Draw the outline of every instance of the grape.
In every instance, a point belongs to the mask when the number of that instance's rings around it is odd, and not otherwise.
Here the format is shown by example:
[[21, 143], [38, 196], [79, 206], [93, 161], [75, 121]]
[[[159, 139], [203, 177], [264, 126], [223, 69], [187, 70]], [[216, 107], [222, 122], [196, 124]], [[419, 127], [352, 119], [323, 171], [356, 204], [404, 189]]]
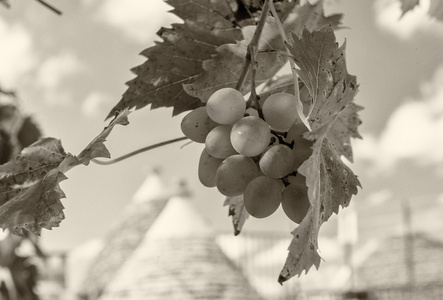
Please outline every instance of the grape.
[[299, 225], [307, 213], [310, 206], [308, 195], [308, 190], [306, 184], [306, 178], [300, 174], [297, 175], [284, 190], [283, 193], [282, 207], [285, 214], [293, 221]]
[[212, 156], [204, 149], [203, 150], [200, 157], [198, 168], [198, 176], [200, 181], [204, 186], [209, 187], [216, 187], [216, 174], [217, 170], [221, 163], [222, 163], [223, 159], [219, 159]]
[[270, 142], [271, 137], [271, 133], [269, 127], [266, 122], [259, 118], [254, 116], [250, 116], [240, 119], [233, 127], [230, 136], [231, 142], [234, 148], [237, 152], [246, 156], [251, 157], [256, 156], [262, 153], [268, 146]]
[[233, 126], [225, 125], [219, 125], [210, 131], [207, 136], [205, 142], [207, 152], [213, 157], [223, 159], [237, 153], [233, 147], [230, 140], [230, 133]]
[[312, 147], [314, 142], [303, 137], [303, 134], [308, 131], [304, 124], [300, 123], [294, 123], [288, 131], [286, 139], [287, 143], [294, 143], [292, 151], [294, 154], [294, 158], [295, 158], [293, 166], [293, 171], [296, 171], [301, 165], [306, 160], [310, 157], [313, 151]]
[[297, 118], [297, 105], [298, 99], [294, 95], [286, 93], [277, 93], [270, 96], [264, 101], [263, 108], [263, 114], [264, 118], [271, 128], [277, 131], [282, 132], [286, 132], [295, 121]]
[[245, 116], [252, 116], [259, 117], [258, 111], [255, 109], [251, 107], [249, 108], [247, 108], [245, 112]]
[[289, 174], [293, 170], [293, 166], [295, 159], [294, 153], [291, 148], [285, 145], [281, 144], [276, 145], [272, 146], [266, 150], [260, 159], [259, 165], [262, 172], [266, 175], [272, 178], [281, 178]]
[[211, 119], [220, 124], [227, 125], [231, 125], [243, 117], [246, 108], [246, 104], [245, 100], [243, 96], [239, 91], [232, 88], [223, 88], [213, 93], [209, 98], [206, 105], [206, 109], [207, 113]]
[[205, 107], [199, 107], [186, 115], [183, 119], [181, 123], [181, 129], [185, 136], [195, 142], [201, 143], [205, 142], [206, 137], [210, 131], [218, 125], [218, 124], [208, 117]]
[[256, 218], [264, 218], [269, 216], [273, 214], [278, 208], [282, 200], [282, 196], [281, 187], [279, 181], [266, 176], [261, 176], [252, 180], [247, 186], [244, 195], [244, 202], [245, 208], [249, 214]]
[[252, 159], [239, 154], [228, 157], [224, 160], [219, 167], [216, 174], [216, 185], [219, 191], [224, 195], [234, 197], [243, 194], [246, 187], [250, 181], [259, 175], [259, 169], [255, 162]]

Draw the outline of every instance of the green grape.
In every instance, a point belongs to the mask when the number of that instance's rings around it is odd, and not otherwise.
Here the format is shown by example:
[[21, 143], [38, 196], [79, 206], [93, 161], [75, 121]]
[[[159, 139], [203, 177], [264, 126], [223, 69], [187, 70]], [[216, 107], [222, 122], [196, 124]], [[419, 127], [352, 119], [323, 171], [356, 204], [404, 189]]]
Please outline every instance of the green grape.
[[203, 150], [200, 157], [198, 168], [198, 177], [200, 181], [204, 186], [209, 187], [216, 187], [216, 173], [218, 168], [223, 161], [223, 159], [219, 159], [212, 156], [204, 149]]
[[222, 88], [213, 93], [209, 98], [206, 105], [206, 109], [207, 113], [211, 119], [220, 124], [227, 125], [232, 125], [237, 121], [244, 116], [245, 111], [246, 107], [246, 102], [242, 94], [238, 90], [231, 88]]
[[259, 118], [254, 116], [249, 116], [241, 119], [233, 126], [230, 136], [231, 142], [235, 150], [239, 153], [249, 157], [253, 157], [261, 154], [268, 146], [270, 142], [271, 137], [271, 133], [269, 127], [266, 122]]
[[244, 202], [245, 208], [252, 217], [259, 218], [264, 218], [269, 216], [273, 214], [278, 208], [282, 200], [282, 189], [281, 185], [278, 180], [265, 176], [261, 176], [254, 179], [248, 184], [244, 193]]
[[259, 175], [259, 169], [255, 162], [252, 159], [239, 154], [233, 155], [225, 159], [220, 165], [217, 171], [216, 176], [216, 185], [218, 189], [223, 195], [232, 197], [237, 196], [243, 194], [246, 187], [250, 181]]
[[259, 114], [257, 110], [251, 107], [249, 108], [247, 108], [245, 112], [245, 116], [252, 116], [259, 117]]
[[298, 99], [294, 95], [287, 93], [277, 93], [268, 97], [264, 102], [262, 109], [264, 118], [271, 128], [277, 131], [282, 132], [286, 132], [290, 127], [297, 119], [297, 105]]
[[304, 133], [308, 132], [308, 130], [303, 123], [294, 123], [288, 131], [287, 135], [285, 140], [289, 143], [293, 143], [292, 151], [294, 154], [294, 158], [293, 171], [296, 171], [303, 163], [306, 160], [311, 156], [313, 151], [312, 147], [315, 141], [308, 140], [302, 136]]
[[223, 159], [237, 153], [233, 147], [230, 140], [230, 133], [233, 126], [225, 125], [219, 125], [210, 131], [207, 136], [205, 142], [206, 149], [208, 153], [212, 156], [216, 158]]
[[208, 117], [205, 107], [199, 107], [186, 115], [183, 119], [181, 123], [181, 129], [185, 136], [195, 142], [201, 143], [205, 142], [206, 137], [210, 131], [218, 125], [218, 124]]
[[292, 172], [295, 159], [294, 153], [291, 148], [285, 145], [281, 144], [277, 144], [270, 147], [264, 152], [260, 159], [259, 164], [261, 171], [266, 175], [272, 178], [281, 178], [287, 175]]
[[288, 217], [290, 219], [299, 225], [307, 213], [310, 206], [308, 195], [308, 189], [306, 185], [306, 179], [302, 174], [297, 174], [293, 180], [291, 180], [289, 185], [283, 190], [283, 194], [282, 207], [284, 212]]

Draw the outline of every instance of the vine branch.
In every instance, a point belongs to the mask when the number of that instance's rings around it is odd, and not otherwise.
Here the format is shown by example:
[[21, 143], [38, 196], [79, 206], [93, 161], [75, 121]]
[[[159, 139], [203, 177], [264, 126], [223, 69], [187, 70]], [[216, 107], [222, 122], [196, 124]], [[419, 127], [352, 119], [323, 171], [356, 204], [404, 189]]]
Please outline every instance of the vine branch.
[[255, 83], [256, 65], [257, 63], [255, 59], [259, 41], [264, 27], [269, 10], [270, 5], [269, 5], [270, 0], [265, 0], [261, 15], [256, 28], [253, 36], [250, 42], [247, 47], [246, 61], [242, 72], [235, 88], [240, 91], [242, 88], [245, 82], [250, 70], [251, 70], [251, 96], [249, 100], [248, 99], [248, 104], [251, 104], [251, 100], [256, 101], [255, 104], [260, 116], [261, 111], [258, 101], [255, 88]]
[[179, 137], [181, 138], [177, 138], [162, 142], [147, 146], [131, 152], [111, 160], [105, 161], [94, 159], [92, 159], [92, 163], [93, 162], [100, 165], [110, 165], [121, 161], [141, 153], [144, 152], [170, 144], [188, 139], [187, 137]]

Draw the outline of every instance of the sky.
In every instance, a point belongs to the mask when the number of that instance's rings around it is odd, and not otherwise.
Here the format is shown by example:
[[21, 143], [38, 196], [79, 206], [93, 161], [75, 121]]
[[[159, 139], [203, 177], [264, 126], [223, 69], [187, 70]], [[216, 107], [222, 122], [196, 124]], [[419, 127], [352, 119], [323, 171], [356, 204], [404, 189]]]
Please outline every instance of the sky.
[[[337, 40], [341, 45], [346, 39], [346, 53], [348, 72], [356, 76], [360, 86], [355, 102], [366, 108], [359, 114], [363, 122], [359, 129], [363, 140], [353, 140], [354, 162], [349, 164], [364, 186], [353, 199], [351, 204], [357, 208], [361, 222], [379, 222], [383, 213], [400, 210], [400, 200], [408, 199], [413, 208], [424, 207], [435, 214], [443, 211], [443, 62], [443, 24], [427, 17], [428, 0], [421, 0], [419, 6], [400, 19], [401, 12], [398, 0], [329, 0], [325, 8], [327, 13], [344, 12], [343, 24], [345, 28], [336, 32]], [[77, 155], [107, 124], [104, 118], [126, 90], [125, 83], [134, 77], [130, 69], [146, 61], [139, 53], [161, 39], [156, 36], [157, 29], [181, 21], [167, 11], [172, 8], [160, 0], [109, 0], [105, 1], [91, 0], [72, 1], [62, 0], [53, 3], [64, 15], [58, 16], [35, 1], [11, 1], [12, 9], [0, 8], [0, 86], [5, 89], [12, 89], [18, 92], [21, 109], [35, 117], [45, 135], [61, 139], [64, 150]], [[68, 198], [62, 200], [66, 217], [59, 228], [43, 232], [41, 241], [44, 248], [50, 250], [67, 250], [91, 239], [103, 236], [150, 172], [160, 168], [164, 181], [171, 182], [184, 179], [193, 193], [192, 202], [217, 230], [232, 231], [231, 222], [223, 205], [224, 198], [217, 190], [203, 187], [197, 179], [197, 167], [202, 145], [179, 143], [145, 153], [111, 166], [100, 166], [93, 164], [72, 169], [66, 174], [69, 179], [60, 184]], [[114, 158], [147, 145], [182, 136], [179, 125], [185, 113], [172, 118], [172, 108], [150, 110], [146, 107], [129, 114], [130, 125], [115, 127], [106, 144]], [[244, 230], [263, 230], [289, 233], [295, 226], [280, 211], [265, 220], [248, 219]], [[417, 218], [415, 226], [434, 229], [443, 227], [422, 213]], [[325, 223], [323, 232], [335, 231]], [[389, 221], [386, 226], [395, 227]]]

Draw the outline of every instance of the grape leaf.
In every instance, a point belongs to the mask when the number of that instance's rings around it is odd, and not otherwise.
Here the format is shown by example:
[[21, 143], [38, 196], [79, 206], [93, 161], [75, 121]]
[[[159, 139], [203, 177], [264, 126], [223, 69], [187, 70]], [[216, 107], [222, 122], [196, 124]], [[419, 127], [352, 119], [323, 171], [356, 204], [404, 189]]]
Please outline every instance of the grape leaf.
[[128, 117], [130, 110], [124, 110], [118, 114], [103, 131], [88, 144], [85, 148], [78, 156], [79, 161], [84, 165], [88, 165], [91, 159], [101, 157], [110, 158], [110, 154], [104, 143], [109, 135], [113, 129], [115, 125], [121, 125], [125, 126], [125, 125], [129, 124]]
[[[203, 61], [203, 68], [205, 71], [197, 77], [192, 83], [183, 85], [185, 90], [191, 96], [200, 98], [205, 103], [210, 95], [217, 90], [224, 87], [235, 87], [240, 77], [246, 62], [247, 47], [252, 39], [256, 26], [247, 26], [242, 29], [244, 39], [234, 44], [229, 44], [223, 45], [217, 48], [217, 56], [209, 60]], [[272, 17], [268, 17], [259, 41], [256, 59], [257, 63], [257, 72], [255, 80], [257, 85], [269, 79], [286, 63], [287, 59], [286, 55], [281, 55], [285, 50], [284, 44], [275, 21]], [[307, 3], [302, 6], [296, 6], [290, 14], [289, 13], [283, 23], [286, 32], [300, 33], [306, 25], [310, 29], [317, 29], [326, 24], [329, 24], [335, 28], [339, 26], [342, 15], [338, 14], [327, 17], [324, 16], [323, 9], [323, 1], [320, 1], [314, 5]], [[242, 90], [244, 94], [249, 92], [251, 84], [251, 78], [249, 75], [246, 80]]]
[[402, 12], [401, 17], [402, 17], [408, 12], [412, 10], [418, 5], [419, 5], [420, 0], [400, 0], [401, 4], [401, 8]]
[[[257, 7], [257, 3], [240, 1], [202, 0], [167, 0], [169, 4], [174, 7], [173, 13], [183, 20], [184, 24], [173, 24], [171, 29], [163, 28], [156, 33], [164, 40], [140, 53], [147, 58], [146, 62], [131, 70], [138, 76], [127, 83], [128, 88], [119, 102], [111, 111], [108, 116], [112, 116], [115, 112], [125, 108], [141, 108], [151, 104], [151, 109], [162, 107], [173, 107], [173, 115], [204, 105], [198, 99], [184, 93], [183, 85], [191, 82], [203, 71], [202, 62], [210, 59], [217, 53], [216, 48], [224, 44], [233, 43], [242, 39], [241, 27], [254, 23], [261, 7]], [[283, 19], [299, 1], [287, 0], [276, 2], [276, 9]]]
[[249, 213], [245, 210], [244, 204], [243, 195], [239, 196], [233, 197], [227, 197], [224, 203], [224, 206], [229, 206], [229, 211], [228, 216], [232, 216], [232, 220], [234, 229], [234, 233], [236, 236], [239, 235], [247, 218], [249, 217]]
[[[184, 89], [189, 95], [199, 98], [204, 102], [217, 90], [224, 87], [235, 87], [240, 77], [246, 62], [246, 58], [247, 48], [255, 32], [256, 26], [248, 26], [241, 29], [244, 39], [236, 44], [226, 44], [217, 48], [218, 55], [214, 58], [203, 62], [204, 73], [197, 77], [193, 83], [184, 85]], [[256, 57], [257, 64], [256, 83], [258, 84], [272, 77], [285, 63], [287, 59], [278, 52], [283, 50], [283, 45], [282, 40], [278, 32], [278, 28], [277, 24], [273, 18], [268, 18], [264, 27], [258, 46], [258, 51]], [[245, 94], [249, 91], [251, 78], [252, 77], [248, 76], [241, 92]]]
[[287, 24], [291, 24], [288, 30], [294, 34], [298, 35], [302, 32], [304, 28], [308, 29], [309, 31], [316, 30], [324, 26], [328, 25], [336, 29], [341, 28], [341, 20], [343, 16], [342, 14], [334, 14], [327, 17], [325, 16], [323, 6], [324, 0], [320, 0], [314, 4], [307, 2], [303, 5], [295, 9], [292, 14], [288, 16]]
[[5, 204], [0, 207], [0, 223], [3, 230], [7, 228], [14, 234], [24, 236], [24, 229], [32, 232], [35, 234], [40, 235], [42, 228], [50, 229], [59, 226], [59, 223], [64, 219], [63, 206], [59, 199], [65, 196], [59, 185], [59, 181], [67, 179], [57, 168], [50, 171], [39, 181], [30, 187], [21, 192]]
[[42, 139], [26, 148], [15, 158], [9, 162], [0, 166], [0, 190], [1, 194], [0, 219], [0, 227], [4, 229], [8, 228], [13, 234], [23, 235], [25, 229], [37, 235], [41, 233], [42, 228], [50, 229], [59, 226], [60, 222], [64, 219], [63, 206], [60, 199], [66, 197], [58, 184], [67, 178], [64, 173], [76, 166], [81, 164], [88, 165], [91, 159], [98, 157], [109, 157], [109, 152], [103, 143], [115, 125], [127, 125], [129, 110], [124, 110], [117, 115], [104, 130], [93, 139], [78, 156], [65, 153], [59, 140], [52, 138]]
[[300, 37], [293, 35], [292, 45], [287, 45], [295, 61], [300, 68], [297, 72], [304, 83], [309, 92], [309, 97], [312, 103], [309, 119], [313, 131], [304, 136], [314, 141], [312, 156], [302, 164], [298, 171], [305, 176], [311, 208], [301, 224], [292, 233], [294, 237], [289, 247], [289, 255], [277, 281], [281, 283], [296, 275], [300, 275], [304, 271], [308, 271], [312, 265], [319, 267], [320, 257], [317, 252], [318, 248], [318, 237], [320, 226], [334, 213], [338, 213], [339, 207], [347, 207], [353, 194], [357, 194], [357, 187], [361, 187], [360, 182], [349, 167], [345, 165], [341, 159], [342, 155], [352, 160], [351, 137], [360, 137], [357, 128], [361, 122], [356, 113], [362, 108], [352, 102], [357, 91], [356, 77], [348, 74], [345, 61], [345, 43], [339, 48], [332, 28], [327, 26], [315, 31], [303, 30]]
[[342, 155], [347, 158], [351, 162], [353, 162], [353, 156], [351, 142], [351, 138], [361, 138], [360, 134], [358, 133], [357, 128], [361, 123], [361, 121], [358, 116], [357, 112], [364, 108], [352, 102], [351, 101], [340, 113], [337, 117], [332, 126], [327, 133], [327, 137], [336, 151], [338, 155]]
[[65, 152], [61, 144], [61, 141], [53, 138], [43, 138], [23, 150], [18, 156], [6, 163], [0, 166], [0, 206], [6, 202], [11, 198], [38, 181], [51, 170], [59, 166], [59, 165], [65, 158], [67, 154]]
[[308, 211], [307, 215], [296, 229], [292, 233], [294, 237], [289, 246], [289, 251], [285, 266], [279, 275], [278, 282], [282, 283], [296, 274], [300, 275], [303, 270], [307, 271], [314, 265], [318, 270], [321, 258], [317, 251], [318, 247], [316, 238], [312, 238], [311, 233], [319, 231], [317, 219], [316, 221], [313, 215], [315, 210], [316, 209], [311, 206]]
[[266, 98], [275, 93], [284, 92], [294, 94], [294, 80], [292, 74], [284, 74], [286, 75], [279, 76], [275, 76], [266, 82], [260, 94], [259, 100], [262, 101], [263, 98]]
[[138, 76], [127, 83], [128, 87], [121, 100], [111, 111], [108, 118], [121, 109], [134, 107], [138, 109], [150, 104], [152, 109], [160, 107], [174, 107], [173, 116], [185, 111], [193, 109], [202, 105], [199, 100], [184, 93], [182, 85], [189, 82], [196, 76], [202, 72], [202, 62], [216, 53], [215, 49], [220, 45], [234, 42], [242, 37], [241, 30], [234, 25], [229, 19], [233, 19], [232, 12], [228, 4], [224, 1], [194, 0], [168, 0], [167, 2], [174, 7], [173, 13], [183, 20], [184, 24], [173, 24], [172, 29], [164, 28], [160, 29], [157, 34], [162, 38], [164, 42], [157, 42], [155, 46], [146, 49], [141, 54], [147, 58], [146, 62], [131, 70]]

